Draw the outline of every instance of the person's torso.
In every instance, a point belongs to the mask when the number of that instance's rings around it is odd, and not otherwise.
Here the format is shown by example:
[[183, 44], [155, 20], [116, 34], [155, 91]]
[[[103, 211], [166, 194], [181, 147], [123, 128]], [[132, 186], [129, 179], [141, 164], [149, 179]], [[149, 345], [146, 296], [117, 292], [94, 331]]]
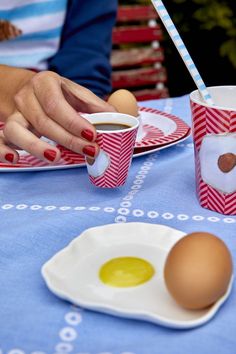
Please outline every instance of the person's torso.
[[66, 12], [67, 0], [0, 0], [0, 64], [4, 64], [14, 66], [26, 68], [33, 68], [39, 70], [47, 69], [47, 60], [57, 52], [59, 46], [62, 28], [64, 23]]

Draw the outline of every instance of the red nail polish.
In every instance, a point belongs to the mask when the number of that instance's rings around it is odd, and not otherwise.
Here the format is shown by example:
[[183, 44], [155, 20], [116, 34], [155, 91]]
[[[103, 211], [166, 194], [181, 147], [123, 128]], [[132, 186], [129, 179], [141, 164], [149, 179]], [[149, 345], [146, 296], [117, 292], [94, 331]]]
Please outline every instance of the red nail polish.
[[14, 154], [10, 153], [7, 153], [5, 156], [5, 158], [7, 161], [12, 163], [14, 159]]
[[93, 141], [94, 137], [94, 135], [92, 131], [87, 129], [86, 129], [82, 131], [81, 134], [82, 137], [89, 141]]
[[83, 149], [83, 153], [86, 155], [91, 156], [89, 157], [94, 157], [95, 155], [96, 150], [94, 146], [85, 146]]
[[50, 161], [51, 161], [51, 162], [55, 160], [56, 155], [56, 151], [49, 149], [48, 149], [44, 151], [44, 157]]

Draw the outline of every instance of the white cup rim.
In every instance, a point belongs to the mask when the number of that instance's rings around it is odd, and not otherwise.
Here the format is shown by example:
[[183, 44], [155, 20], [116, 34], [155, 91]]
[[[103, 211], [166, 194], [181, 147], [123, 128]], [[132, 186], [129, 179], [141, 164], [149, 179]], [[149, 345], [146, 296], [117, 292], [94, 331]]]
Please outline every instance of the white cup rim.
[[[116, 115], [117, 119], [114, 123], [120, 124], [124, 124], [133, 125], [126, 129], [114, 130], [102, 130], [96, 129], [97, 133], [108, 134], [122, 133], [134, 130], [134, 129], [138, 128], [139, 124], [139, 120], [137, 117], [131, 116], [132, 115], [116, 112], [101, 112], [97, 113], [87, 114], [84, 117], [91, 123], [100, 123], [98, 122], [104, 123], [104, 118], [103, 121], [98, 119], [101, 117]], [[90, 118], [95, 118], [95, 121], [91, 121], [93, 120]]]
[[[204, 106], [210, 108], [222, 110], [231, 111], [235, 111], [236, 109], [232, 107], [227, 107], [219, 105], [211, 105], [203, 101], [203, 99], [201, 99], [201, 96], [198, 88], [190, 93], [190, 100], [195, 103], [199, 105]], [[206, 88], [209, 89], [220, 89], [224, 88], [229, 89], [235, 89], [236, 91], [236, 86], [234, 85], [219, 85], [217, 86], [210, 86]], [[200, 98], [193, 97], [199, 94]]]

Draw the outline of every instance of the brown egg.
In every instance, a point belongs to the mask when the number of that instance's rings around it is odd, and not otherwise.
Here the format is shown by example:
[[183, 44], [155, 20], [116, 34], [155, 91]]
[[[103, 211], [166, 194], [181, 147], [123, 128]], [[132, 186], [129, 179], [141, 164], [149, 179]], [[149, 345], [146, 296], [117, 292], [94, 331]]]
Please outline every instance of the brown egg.
[[118, 112], [121, 113], [128, 114], [136, 117], [139, 115], [137, 102], [135, 96], [129, 91], [125, 89], [120, 89], [112, 93], [108, 99], [108, 103], [115, 107]]
[[209, 233], [203, 232], [195, 232], [184, 237], [177, 242], [170, 251], [167, 257], [164, 268], [164, 278], [168, 290], [178, 304], [187, 309], [202, 309], [211, 305], [217, 301], [221, 297], [225, 294], [231, 278], [233, 265], [231, 255], [227, 247], [223, 241], [217, 237]]

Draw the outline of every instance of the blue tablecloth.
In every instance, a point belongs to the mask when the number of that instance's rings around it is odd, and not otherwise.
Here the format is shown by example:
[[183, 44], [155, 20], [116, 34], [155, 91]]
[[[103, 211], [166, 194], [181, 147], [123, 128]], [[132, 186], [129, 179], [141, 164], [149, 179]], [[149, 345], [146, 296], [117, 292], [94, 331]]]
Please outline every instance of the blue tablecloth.
[[[200, 207], [195, 192], [194, 160], [192, 139], [188, 140], [158, 152], [133, 159], [127, 185], [117, 190], [106, 190], [94, 188], [89, 182], [86, 168], [79, 168], [53, 171], [0, 174], [0, 281], [0, 354], [61, 354], [65, 353], [78, 354], [226, 354], [236, 353], [236, 294], [234, 289], [228, 300], [213, 319], [204, 326], [190, 330], [172, 330], [146, 322], [119, 318], [78, 308], [58, 298], [49, 291], [42, 278], [40, 271], [43, 264], [84, 230], [90, 227], [111, 223], [136, 221], [168, 225], [188, 233], [201, 230], [211, 232], [221, 237], [229, 247], [235, 260], [236, 256], [236, 218], [215, 213]], [[143, 105], [159, 109], [177, 115], [191, 125], [191, 121], [188, 95], [179, 98], [147, 101]], [[143, 184], [136, 184], [137, 176], [140, 170], [147, 170]], [[132, 190], [137, 190], [132, 199], [126, 198]]]

